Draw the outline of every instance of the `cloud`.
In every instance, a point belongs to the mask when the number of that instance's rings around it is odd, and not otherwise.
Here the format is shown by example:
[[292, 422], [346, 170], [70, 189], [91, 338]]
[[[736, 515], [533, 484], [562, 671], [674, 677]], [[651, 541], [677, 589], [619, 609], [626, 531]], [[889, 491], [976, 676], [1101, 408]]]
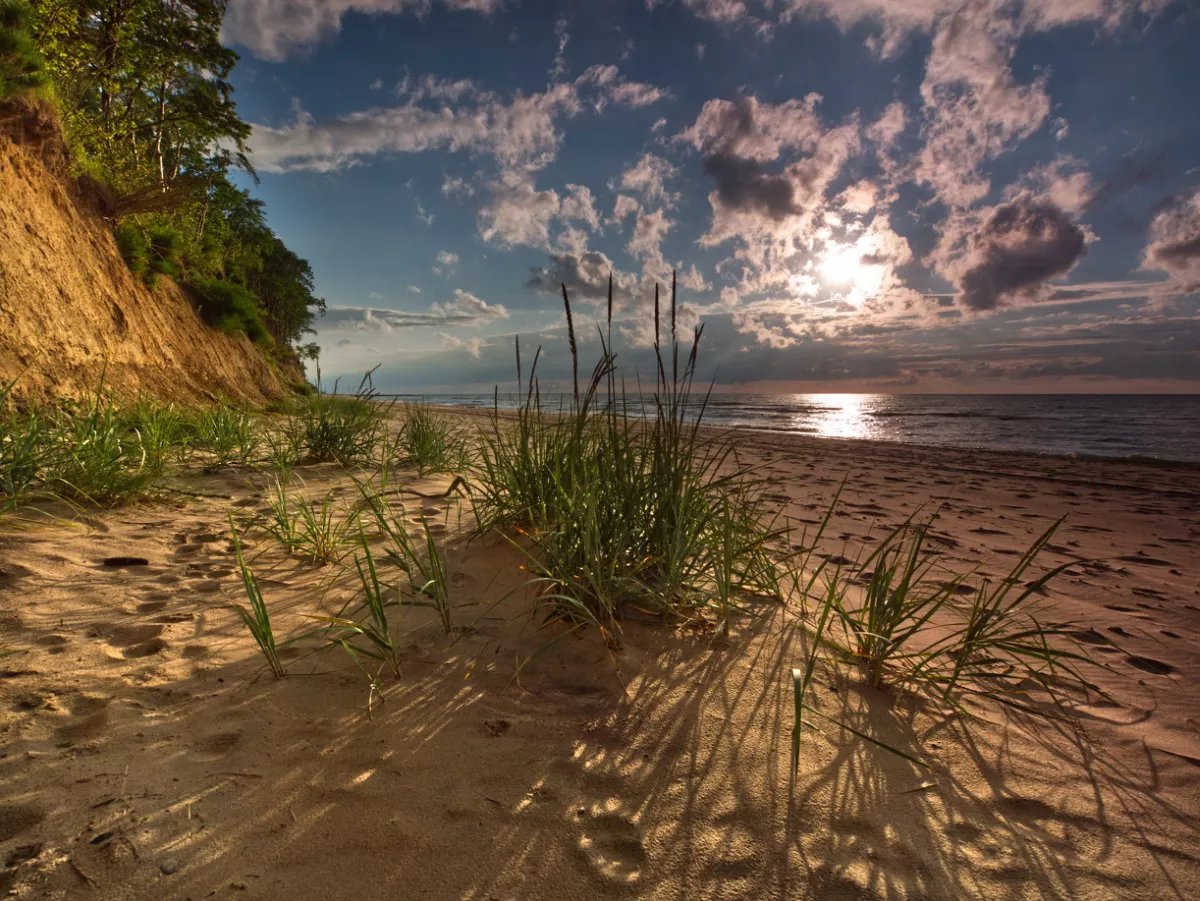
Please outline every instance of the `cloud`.
[[444, 346], [451, 350], [465, 350], [472, 358], [479, 359], [484, 348], [493, 346], [488, 340], [480, 337], [472, 337], [464, 338], [445, 333], [437, 333]]
[[295, 103], [293, 123], [281, 126], [254, 124], [249, 143], [255, 168], [270, 173], [301, 171], [331, 172], [358, 165], [377, 155], [436, 151], [463, 152], [492, 157], [502, 171], [542, 169], [557, 158], [562, 136], [555, 125], [558, 118], [578, 115], [586, 104], [598, 110], [610, 102], [629, 107], [641, 106], [666, 97], [667, 91], [623, 78], [615, 66], [594, 66], [574, 83], [554, 83], [542, 91], [526, 95], [518, 91], [506, 101], [495, 93], [480, 90], [470, 79], [450, 80], [425, 76], [412, 83], [407, 77], [397, 89], [402, 105], [372, 107], [319, 122]]
[[[312, 46], [339, 33], [343, 16], [351, 12], [374, 15], [411, 13], [418, 16], [428, 15], [435, 0], [230, 0], [223, 20], [221, 37], [223, 42], [239, 44], [265, 59], [279, 62], [295, 51]], [[471, 11], [487, 15], [503, 8], [503, 0], [438, 0], [441, 6], [452, 11]]]
[[1170, 276], [1170, 284], [1164, 288], [1166, 294], [1188, 294], [1200, 290], [1200, 189], [1190, 197], [1178, 200], [1157, 214], [1151, 223], [1142, 265], [1143, 269], [1164, 271]]
[[479, 210], [479, 233], [484, 240], [508, 247], [522, 245], [548, 249], [551, 245], [551, 228], [554, 223], [581, 222], [594, 230], [600, 229], [600, 217], [594, 205], [594, 197], [588, 187], [569, 183], [563, 196], [554, 190], [537, 190], [531, 176], [525, 173], [509, 172], [502, 175], [500, 179], [487, 185], [488, 200]]
[[507, 103], [487, 93], [460, 107], [443, 106], [432, 110], [411, 97], [402, 106], [380, 107], [354, 112], [320, 123], [313, 116], [297, 106], [294, 123], [280, 127], [254, 124], [250, 141], [253, 162], [260, 171], [274, 173], [303, 170], [329, 172], [361, 164], [366, 158], [389, 153], [419, 153], [437, 150], [489, 155], [504, 169], [540, 169], [557, 157], [561, 136], [554, 125], [558, 115], [575, 116], [581, 108], [575, 87], [557, 84], [538, 94], [515, 94]]
[[[743, 0], [683, 0], [683, 5], [701, 18], [711, 21], [726, 24], [734, 24], [751, 20], [746, 4]], [[665, 6], [669, 0], [646, 0], [646, 8], [651, 11], [660, 6]]]
[[640, 210], [640, 206], [635, 199], [627, 195], [622, 194], [617, 196], [612, 215], [606, 220], [608, 224], [620, 226], [631, 215], [635, 214]]
[[592, 104], [597, 110], [601, 109], [609, 102], [632, 108], [639, 108], [650, 105], [670, 97], [670, 92], [665, 89], [645, 83], [630, 81], [622, 76], [615, 65], [593, 65], [576, 80], [576, 85], [582, 87], [592, 86], [598, 89]]
[[458, 254], [443, 250], [437, 253], [436, 258], [436, 265], [432, 267], [434, 273], [440, 275], [451, 275], [454, 266], [459, 262]]
[[962, 7], [941, 21], [935, 34], [920, 93], [924, 102], [923, 147], [916, 162], [915, 179], [931, 188], [939, 201], [950, 207], [967, 207], [986, 197], [991, 184], [982, 172], [983, 164], [1014, 144], [1032, 135], [1048, 117], [1051, 106], [1044, 75], [1027, 84], [1016, 83], [1010, 65], [1019, 31], [1011, 20], [994, 16], [991, 5], [978, 3]]
[[615, 184], [620, 190], [639, 195], [648, 203], [658, 202], [669, 208], [678, 202], [680, 194], [666, 191], [665, 183], [678, 175], [678, 169], [667, 160], [652, 153], [645, 153], [634, 165], [623, 172]]
[[415, 328], [457, 326], [475, 326], [510, 317], [507, 309], [502, 304], [489, 304], [468, 292], [458, 289], [452, 301], [432, 304], [427, 312], [398, 310], [370, 307], [330, 306], [318, 324], [318, 330], [322, 333], [351, 330], [386, 334]]
[[601, 229], [600, 217], [595, 207], [595, 199], [590, 189], [586, 186], [568, 183], [566, 187], [567, 192], [560, 204], [559, 216], [564, 220], [582, 221], [592, 229], [597, 230]]
[[[738, 236], [749, 242], [786, 243], [804, 230], [824, 203], [825, 190], [859, 146], [856, 124], [825, 130], [814, 110], [821, 97], [811, 93], [803, 101], [793, 100], [777, 105], [765, 104], [750, 96], [735, 101], [709, 100], [693, 125], [678, 134], [677, 139], [691, 144], [704, 153], [703, 167], [717, 185], [709, 198], [713, 211], [712, 226], [701, 242], [710, 246]], [[781, 156], [806, 154], [794, 162], [778, 165]], [[761, 247], [754, 257], [761, 264], [765, 249]]]
[[433, 304], [430, 309], [432, 314], [442, 316], [449, 320], [457, 321], [461, 317], [466, 317], [468, 324], [477, 325], [499, 319], [508, 319], [510, 314], [502, 304], [489, 304], [475, 295], [461, 289], [456, 289], [454, 301]]
[[418, 201], [416, 204], [416, 210], [418, 219], [427, 226], [432, 226], [436, 218], [436, 217], [433, 213], [427, 212], [422, 203]]
[[557, 51], [550, 74], [551, 81], [559, 81], [566, 72], [566, 49], [570, 41], [570, 36], [568, 28], [569, 24], [565, 17], [560, 16], [555, 22], [554, 29], [555, 35], [558, 45]]
[[1047, 164], [1034, 169], [1025, 175], [1018, 184], [1010, 188], [1006, 193], [1009, 198], [1027, 191], [1049, 200], [1053, 204], [1071, 215], [1078, 215], [1091, 207], [1096, 199], [1098, 190], [1090, 174], [1079, 160], [1069, 156], [1061, 156]]
[[751, 96], [734, 101], [715, 99], [706, 102], [695, 122], [677, 136], [676, 140], [686, 142], [709, 155], [719, 154], [766, 162], [777, 159], [785, 150], [811, 147], [823, 131], [814, 109], [821, 99], [820, 95], [811, 93], [802, 100], [792, 99], [778, 105], [766, 104]]
[[468, 98], [490, 98], [494, 96], [489, 92], [482, 91], [473, 79], [466, 78], [458, 79], [444, 78], [426, 73], [415, 80], [406, 75], [396, 87], [395, 95], [408, 98], [414, 103], [429, 100], [445, 103], [455, 103]]
[[662, 209], [652, 212], [639, 210], [636, 220], [633, 234], [626, 248], [630, 255], [642, 261], [644, 274], [648, 277], [661, 278], [670, 271], [662, 253], [661, 244], [666, 234], [673, 226], [674, 222], [667, 217]]
[[527, 286], [547, 296], [558, 296], [561, 292], [561, 287], [564, 283], [572, 300], [595, 302], [606, 301], [610, 272], [613, 276], [614, 300], [622, 302], [632, 297], [635, 281], [631, 275], [618, 271], [612, 261], [601, 251], [587, 251], [580, 253], [567, 252], [551, 254], [549, 266], [531, 268]]
[[1042, 290], [1049, 279], [1066, 274], [1086, 252], [1086, 234], [1063, 210], [1049, 202], [1019, 198], [1011, 202], [997, 206], [970, 241], [970, 249], [962, 265], [957, 282], [960, 303], [969, 310], [985, 311], [994, 309], [1004, 301], [1016, 298], [1035, 300], [1045, 296]]
[[891, 146], [907, 126], [907, 112], [904, 104], [898, 100], [890, 103], [884, 110], [880, 117], [866, 129], [866, 136], [885, 149]]

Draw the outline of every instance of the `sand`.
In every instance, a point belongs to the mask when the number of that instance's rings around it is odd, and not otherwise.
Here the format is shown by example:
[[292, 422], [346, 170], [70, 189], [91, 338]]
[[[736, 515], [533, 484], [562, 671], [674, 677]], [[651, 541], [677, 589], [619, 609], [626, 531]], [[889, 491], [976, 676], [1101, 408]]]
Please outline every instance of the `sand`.
[[[821, 668], [813, 698], [820, 708], [931, 762], [927, 771], [835, 729], [806, 735], [797, 782], [789, 786], [790, 668], [801, 662], [802, 641], [785, 610], [739, 621], [728, 640], [627, 620], [615, 656], [592, 633], [561, 641], [514, 677], [517, 664], [551, 637], [530, 622], [519, 552], [499, 537], [463, 544], [469, 517], [450, 501], [402, 495], [411, 516], [425, 508], [445, 521], [457, 630], [447, 639], [428, 610], [404, 613], [402, 679], [384, 679], [385, 701], [371, 705], [362, 675], [344, 655], [289, 656], [287, 679], [273, 681], [229, 604], [243, 601], [225, 518], [261, 508], [263, 475], [233, 472], [191, 480], [190, 489], [224, 496], [87, 514], [67, 524], [43, 520], [0, 531], [0, 647], [18, 650], [0, 661], [0, 890], [19, 898], [108, 899], [586, 899], [1151, 899], [1200, 898], [1200, 471], [746, 434], [744, 453], [763, 462], [778, 504], [798, 521], [817, 518], [844, 477], [850, 479], [828, 537], [827, 554], [852, 553], [922, 506], [946, 503], [937, 532], [950, 560], [996, 577], [1053, 518], [1069, 515], [1045, 561], [1098, 558], [1049, 585], [1054, 614], [1119, 640], [1122, 650], [1094, 646], [1111, 668], [1098, 679], [1115, 701], [1077, 706], [1073, 725], [982, 708], [972, 724], [907, 695], [867, 691], [849, 669]], [[329, 608], [350, 590], [346, 577], [283, 554], [252, 534], [248, 551], [281, 632], [305, 628], [302, 614]], [[309, 490], [355, 495], [345, 475], [321, 466], [302, 471]], [[103, 558], [143, 556], [147, 566], [105, 567]], [[436, 494], [437, 478], [416, 485]]]

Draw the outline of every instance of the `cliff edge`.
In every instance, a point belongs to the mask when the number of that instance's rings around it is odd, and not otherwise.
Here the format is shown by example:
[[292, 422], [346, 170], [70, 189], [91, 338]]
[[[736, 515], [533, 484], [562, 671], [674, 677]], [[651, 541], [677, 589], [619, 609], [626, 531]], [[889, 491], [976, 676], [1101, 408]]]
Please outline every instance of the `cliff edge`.
[[107, 224], [78, 199], [76, 185], [61, 174], [60, 155], [52, 148], [57, 135], [30, 141], [10, 129], [0, 129], [0, 384], [20, 376], [13, 395], [35, 402], [62, 396], [82, 397], [94, 391], [100, 381], [126, 399], [144, 396], [187, 403], [220, 400], [242, 401], [257, 406], [285, 397], [284, 379], [298, 381], [299, 370], [283, 375], [248, 339], [229, 337], [203, 324], [182, 290], [166, 277], [152, 290], [127, 269]]

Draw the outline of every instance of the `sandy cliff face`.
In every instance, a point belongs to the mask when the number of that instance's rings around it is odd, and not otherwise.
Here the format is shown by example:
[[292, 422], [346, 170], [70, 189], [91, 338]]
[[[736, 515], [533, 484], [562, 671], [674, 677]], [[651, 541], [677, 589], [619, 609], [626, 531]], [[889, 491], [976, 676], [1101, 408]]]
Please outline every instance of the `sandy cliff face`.
[[204, 326], [180, 289], [164, 277], [153, 292], [128, 271], [107, 226], [91, 212], [79, 208], [68, 191], [68, 182], [48, 169], [38, 149], [19, 145], [0, 133], [0, 381], [8, 381], [23, 371], [16, 393], [32, 400], [64, 395], [81, 396], [95, 390], [103, 372], [106, 384], [126, 398], [147, 395], [188, 403], [225, 398], [260, 404], [282, 397], [286, 391], [277, 372], [248, 340], [231, 338]]

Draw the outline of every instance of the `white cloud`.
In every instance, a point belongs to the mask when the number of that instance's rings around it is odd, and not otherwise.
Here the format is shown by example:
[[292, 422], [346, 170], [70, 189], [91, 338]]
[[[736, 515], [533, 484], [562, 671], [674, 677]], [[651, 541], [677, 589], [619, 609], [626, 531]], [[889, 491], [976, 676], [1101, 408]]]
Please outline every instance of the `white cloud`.
[[616, 184], [620, 190], [639, 195], [648, 203], [661, 203], [669, 208], [678, 202], [680, 194], [666, 191], [665, 183], [678, 175], [678, 169], [665, 159], [651, 153], [644, 153], [636, 164], [623, 172]]
[[[492, 157], [502, 170], [538, 170], [556, 159], [562, 139], [555, 120], [579, 114], [586, 103], [598, 110], [610, 102], [626, 106], [641, 106], [667, 96], [665, 90], [627, 80], [612, 66], [596, 66], [574, 83], [553, 83], [544, 91], [525, 95], [519, 91], [506, 101], [492, 92], [481, 91], [472, 81], [424, 77], [411, 84], [407, 78], [401, 85], [402, 105], [387, 107], [379, 106], [345, 114], [320, 123], [296, 103], [293, 122], [284, 126], [254, 125], [249, 143], [257, 170], [276, 173], [302, 170], [328, 172], [355, 166], [377, 155], [436, 151], [465, 152]], [[442, 190], [447, 191], [452, 180], [448, 178]]]
[[575, 87], [560, 84], [531, 95], [515, 94], [507, 103], [485, 94], [469, 106], [429, 109], [410, 99], [402, 106], [374, 108], [347, 114], [319, 124], [312, 115], [297, 107], [293, 124], [277, 127], [254, 124], [250, 142], [254, 164], [260, 171], [277, 173], [300, 170], [328, 172], [356, 165], [373, 156], [391, 153], [417, 153], [438, 150], [490, 155], [505, 169], [539, 169], [555, 159], [562, 138], [555, 126], [555, 117], [574, 115], [581, 109]]
[[471, 356], [476, 359], [480, 358], [483, 349], [492, 346], [488, 340], [477, 336], [464, 338], [445, 333], [437, 333], [446, 348], [452, 350], [464, 350]]
[[661, 278], [670, 271], [661, 249], [661, 244], [666, 234], [674, 224], [660, 209], [653, 212], [639, 211], [632, 236], [626, 248], [630, 255], [642, 261], [644, 274], [651, 278]]
[[620, 226], [624, 223], [625, 219], [636, 213], [640, 210], [640, 206], [635, 199], [627, 195], [622, 194], [617, 196], [612, 215], [606, 220], [608, 224]]
[[508, 311], [500, 304], [488, 304], [459, 289], [453, 301], [432, 304], [428, 311], [409, 311], [370, 307], [330, 306], [316, 325], [320, 333], [343, 330], [388, 333], [415, 328], [438, 326], [475, 326], [498, 319], [508, 318]]
[[560, 218], [570, 221], [582, 221], [594, 230], [599, 230], [601, 226], [599, 215], [595, 207], [595, 199], [591, 191], [588, 187], [576, 184], [566, 184], [567, 193], [562, 199], [559, 212]]
[[570, 40], [568, 26], [569, 24], [565, 17], [559, 17], [555, 23], [554, 29], [558, 47], [553, 66], [550, 72], [551, 81], [559, 81], [566, 72], [566, 49]]
[[[435, 0], [230, 0], [223, 20], [221, 37], [223, 42], [240, 44], [264, 59], [279, 61], [296, 51], [312, 46], [340, 32], [343, 17], [350, 12], [374, 15], [411, 13], [420, 17], [428, 14]], [[471, 11], [487, 15], [503, 8], [503, 0], [436, 0], [450, 11]]]
[[1044, 75], [1027, 84], [1016, 83], [1010, 65], [1019, 31], [1011, 20], [994, 16], [989, 5], [979, 4], [963, 7], [941, 21], [936, 31], [921, 90], [925, 110], [924, 143], [915, 171], [916, 180], [929, 186], [941, 202], [950, 207], [967, 207], [986, 197], [991, 184], [982, 172], [983, 164], [1038, 130], [1049, 115], [1050, 103]]
[[[746, 4], [743, 0], [683, 0], [683, 5], [701, 18], [724, 24], [733, 24], [748, 20], [750, 16]], [[666, 5], [669, 0], [646, 0], [646, 8], [652, 11], [658, 7]]]
[[453, 267], [459, 262], [459, 258], [457, 254], [443, 250], [437, 253], [436, 258], [436, 265], [432, 267], [434, 273], [440, 275], [448, 275], [452, 274]]
[[580, 223], [594, 231], [601, 229], [601, 221], [591, 189], [574, 183], [566, 185], [564, 196], [555, 190], [537, 190], [531, 176], [525, 173], [506, 172], [499, 179], [485, 186], [489, 200], [479, 209], [479, 233], [483, 240], [508, 247], [520, 245], [549, 249], [552, 243], [551, 229], [557, 222], [564, 225], [563, 239], [569, 244], [576, 244], [587, 237], [570, 223]]
[[455, 289], [455, 300], [444, 303], [435, 303], [430, 307], [431, 314], [444, 316], [448, 320], [455, 320], [460, 317], [465, 317], [469, 324], [477, 325], [497, 319], [508, 319], [510, 314], [502, 304], [490, 304], [471, 293], [461, 289]]
[[663, 100], [671, 96], [668, 90], [645, 83], [630, 81], [623, 76], [615, 65], [592, 65], [575, 82], [577, 86], [586, 87], [590, 86], [597, 89], [597, 95], [591, 102], [597, 109], [601, 109], [610, 101], [618, 105], [633, 108], [640, 108]]
[[1170, 277], [1170, 284], [1160, 287], [1160, 295], [1186, 294], [1200, 291], [1200, 189], [1188, 197], [1180, 199], [1156, 215], [1150, 226], [1149, 241], [1144, 253], [1142, 268], [1166, 272]]
[[536, 190], [532, 177], [525, 174], [509, 172], [488, 186], [490, 197], [489, 202], [481, 208], [479, 215], [479, 233], [484, 240], [505, 246], [524, 245], [544, 248], [550, 245], [550, 225], [559, 215], [561, 201], [557, 192], [552, 190]]

